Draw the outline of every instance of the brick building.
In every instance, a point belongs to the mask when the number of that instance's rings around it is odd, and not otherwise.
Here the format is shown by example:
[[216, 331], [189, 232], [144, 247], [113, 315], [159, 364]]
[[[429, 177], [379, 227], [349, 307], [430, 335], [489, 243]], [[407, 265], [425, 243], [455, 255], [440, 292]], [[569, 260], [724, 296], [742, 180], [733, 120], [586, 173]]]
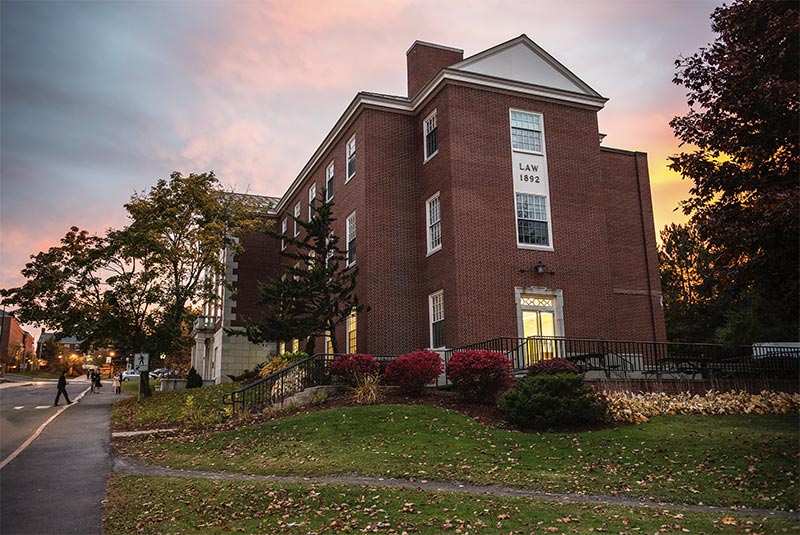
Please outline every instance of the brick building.
[[34, 354], [33, 345], [33, 338], [31, 334], [24, 330], [14, 314], [0, 309], [0, 361], [8, 366], [22, 365], [25, 360]]
[[[219, 382], [228, 380], [228, 375], [237, 375], [261, 362], [276, 351], [277, 344], [253, 345], [243, 336], [233, 335], [232, 331], [242, 330], [244, 316], [243, 311], [252, 316], [258, 313], [259, 283], [280, 275], [280, 259], [275, 241], [262, 233], [252, 232], [241, 239], [242, 250], [238, 255], [229, 249], [219, 252], [226, 267], [225, 280], [216, 281], [217, 301], [204, 303], [202, 314], [194, 323], [192, 334], [195, 342], [192, 352], [192, 365], [204, 379]], [[252, 196], [261, 204], [274, 207], [281, 199], [272, 197]], [[265, 215], [267, 219], [276, 219], [276, 212], [270, 207]]]
[[[546, 335], [608, 339], [666, 340], [662, 308], [646, 154], [603, 147], [596, 116], [607, 100], [524, 35], [465, 59], [462, 50], [416, 41], [407, 52], [408, 97], [359, 92], [273, 210], [279, 228], [292, 231], [292, 214], [307, 218], [309, 198], [325, 187], [333, 196], [337, 220], [333, 229], [359, 269], [358, 296], [370, 309], [351, 319], [335, 335], [347, 352], [397, 354], [418, 348], [449, 348], [498, 337]], [[277, 255], [280, 244], [265, 241], [263, 256]]]

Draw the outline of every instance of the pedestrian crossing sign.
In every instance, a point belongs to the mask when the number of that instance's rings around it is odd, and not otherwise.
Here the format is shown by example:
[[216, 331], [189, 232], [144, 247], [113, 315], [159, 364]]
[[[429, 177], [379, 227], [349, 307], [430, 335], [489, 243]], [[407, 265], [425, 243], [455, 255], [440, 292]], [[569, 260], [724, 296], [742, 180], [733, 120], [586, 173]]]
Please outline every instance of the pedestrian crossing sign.
[[149, 353], [135, 353], [134, 356], [133, 369], [139, 372], [145, 371], [149, 371]]

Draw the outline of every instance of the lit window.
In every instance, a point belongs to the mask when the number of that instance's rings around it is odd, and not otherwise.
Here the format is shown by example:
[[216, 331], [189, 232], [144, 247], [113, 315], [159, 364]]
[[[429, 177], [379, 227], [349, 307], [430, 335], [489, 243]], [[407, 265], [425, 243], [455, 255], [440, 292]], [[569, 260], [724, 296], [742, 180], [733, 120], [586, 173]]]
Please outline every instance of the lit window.
[[356, 170], [355, 166], [356, 150], [356, 141], [354, 135], [348, 142], [346, 146], [346, 151], [347, 173], [346, 181], [349, 181], [355, 174]]
[[292, 350], [295, 354], [296, 353], [299, 351], [299, 340], [297, 339], [293, 339], [292, 342]]
[[512, 149], [542, 153], [542, 136], [541, 115], [516, 111], [511, 111], [511, 129]]
[[[286, 219], [284, 219], [281, 224], [281, 234], [286, 235], [288, 224]], [[285, 239], [281, 238], [281, 250], [285, 250], [286, 246]]]
[[428, 254], [438, 251], [441, 247], [442, 242], [441, 229], [441, 209], [439, 192], [438, 192], [426, 202], [427, 243], [427, 248]]
[[326, 200], [329, 201], [333, 198], [334, 190], [334, 162], [331, 162], [326, 170]]
[[285, 342], [280, 342], [278, 348], [279, 355], [280, 354], [282, 354], [286, 352], [286, 346]]
[[438, 291], [429, 296], [430, 339], [431, 348], [440, 348], [445, 347], [444, 336], [444, 304], [443, 291]]
[[314, 203], [316, 196], [316, 184], [312, 184], [308, 192], [308, 218], [309, 222], [312, 219], [314, 210]]
[[436, 110], [424, 121], [424, 159], [428, 160], [438, 153], [438, 131]]
[[325, 331], [326, 353], [328, 354], [332, 354], [334, 353], [333, 348], [333, 343], [330, 329]]
[[347, 329], [347, 353], [351, 354], [357, 352], [357, 323], [356, 312], [354, 311], [348, 316], [346, 325]]
[[301, 213], [301, 205], [299, 201], [294, 208], [294, 237], [298, 236], [300, 232], [300, 227], [299, 220]]
[[354, 264], [356, 260], [356, 212], [352, 212], [348, 217], [346, 221], [346, 237], [347, 241], [346, 248], [347, 266], [350, 266]]
[[523, 193], [516, 193], [516, 208], [518, 235], [518, 243], [532, 245], [549, 246], [549, 239], [547, 209], [546, 197]]

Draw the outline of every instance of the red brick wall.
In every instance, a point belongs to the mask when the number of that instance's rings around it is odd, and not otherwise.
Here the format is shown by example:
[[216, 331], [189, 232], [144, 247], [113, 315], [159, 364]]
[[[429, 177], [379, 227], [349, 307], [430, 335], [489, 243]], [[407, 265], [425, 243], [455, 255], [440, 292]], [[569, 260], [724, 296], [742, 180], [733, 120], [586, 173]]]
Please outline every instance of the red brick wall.
[[[242, 238], [241, 243], [243, 250], [233, 259], [239, 264], [232, 272], [237, 278], [234, 285], [236, 292], [234, 298], [236, 302], [231, 311], [236, 317], [230, 324], [235, 327], [243, 326], [245, 317], [258, 319], [262, 312], [262, 307], [257, 303], [260, 298], [259, 284], [264, 283], [273, 278], [280, 277], [281, 271], [280, 265], [281, 259], [278, 253], [280, 248], [280, 242], [262, 232], [251, 232]], [[274, 228], [280, 229], [280, 223], [273, 218], [269, 219]]]
[[[610, 306], [611, 272], [606, 248], [598, 245], [605, 243], [605, 214], [598, 144], [596, 114], [590, 110], [468, 88], [450, 86], [449, 91], [451, 120], [453, 200], [452, 227], [459, 230], [454, 239], [455, 288], [457, 293], [458, 324], [455, 336], [448, 339], [448, 345], [455, 346], [500, 336], [519, 336], [514, 291], [514, 287], [543, 287], [564, 290], [565, 335], [576, 337], [607, 337], [611, 335]], [[542, 114], [549, 175], [551, 216], [554, 252], [519, 249], [516, 243], [515, 201], [512, 178], [509, 107]], [[519, 273], [540, 261], [554, 274]], [[445, 301], [449, 311], [454, 303]]]
[[[448, 84], [413, 116], [365, 108], [334, 143], [284, 206], [289, 214], [299, 199], [303, 217], [307, 216], [308, 187], [313, 180], [321, 191], [328, 163], [335, 160], [334, 231], [345, 249], [345, 220], [354, 209], [357, 213], [358, 296], [371, 309], [358, 315], [358, 351], [395, 354], [429, 345], [428, 294], [443, 289], [445, 298], [445, 340], [449, 348], [500, 336], [519, 337], [514, 287], [540, 287], [563, 290], [564, 335], [571, 337], [654, 340], [664, 339], [646, 157], [600, 151], [596, 114], [594, 110]], [[517, 248], [510, 136], [509, 107], [542, 114], [549, 176], [553, 252]], [[441, 250], [426, 257], [425, 201], [440, 191], [443, 245]], [[439, 153], [423, 164], [423, 121], [435, 108], [437, 112]], [[345, 185], [345, 143], [356, 133], [356, 176]], [[541, 260], [552, 274], [519, 273]], [[336, 331], [341, 351], [345, 351], [345, 324]]]
[[463, 60], [463, 51], [449, 50], [416, 42], [407, 53], [407, 75], [408, 97], [414, 97], [424, 85], [432, 79], [443, 68]]
[[4, 360], [8, 358], [9, 354], [13, 353], [17, 345], [24, 346], [24, 332], [15, 316], [3, 315], [0, 319], [2, 322], [2, 337], [0, 337], [0, 355]]
[[603, 170], [602, 178], [606, 188], [606, 202], [608, 213], [608, 247], [613, 275], [613, 315], [616, 338], [629, 340], [636, 339], [666, 341], [666, 333], [661, 298], [661, 292], [646, 154], [611, 150], [601, 150]]

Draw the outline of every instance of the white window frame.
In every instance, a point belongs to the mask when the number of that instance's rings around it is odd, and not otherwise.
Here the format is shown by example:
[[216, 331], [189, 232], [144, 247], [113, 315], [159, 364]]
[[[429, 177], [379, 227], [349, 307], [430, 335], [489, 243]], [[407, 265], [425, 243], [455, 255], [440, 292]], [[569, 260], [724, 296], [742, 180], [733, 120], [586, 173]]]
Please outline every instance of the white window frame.
[[[347, 216], [346, 223], [346, 267], [350, 267], [356, 263], [356, 258], [350, 259], [350, 247], [351, 241], [355, 244], [357, 239], [356, 230], [356, 211], [354, 211]], [[357, 253], [357, 247], [355, 247], [354, 257]]]
[[[541, 250], [552, 250], [552, 229], [550, 209], [548, 196], [522, 192], [515, 192], [514, 197], [515, 218], [516, 224], [517, 244], [519, 248], [527, 248]], [[547, 230], [547, 244], [535, 244], [520, 242], [519, 223], [520, 222], [518, 201], [517, 196], [524, 195], [539, 199], [543, 199], [545, 214], [545, 219], [521, 218], [530, 221], [542, 222], [546, 224]]]
[[[517, 109], [509, 109], [509, 123], [511, 144], [512, 150], [526, 153], [542, 155], [545, 153], [545, 140], [543, 120], [543, 115], [540, 113]], [[539, 143], [542, 150], [528, 149], [514, 146], [514, 128], [534, 132], [538, 132], [539, 136]], [[539, 130], [532, 128], [515, 127], [512, 122], [515, 113], [538, 117]]]
[[308, 194], [308, 218], [309, 222], [312, 219], [314, 210], [313, 205], [314, 201], [316, 197], [316, 183], [314, 183], [309, 187]]
[[334, 161], [331, 161], [326, 170], [326, 201], [330, 201], [334, 196], [333, 192], [334, 172]]
[[[444, 322], [445, 318], [444, 301], [443, 290], [439, 290], [429, 295], [428, 303], [429, 305], [429, 337], [430, 349], [441, 349], [445, 347], [444, 340], [444, 333], [442, 336], [442, 345], [438, 346], [435, 345], [434, 336], [434, 324], [440, 322]], [[437, 311], [437, 305], [439, 306]]]
[[[424, 164], [438, 154], [438, 131], [437, 110], [435, 110], [425, 118], [423, 122], [423, 136]], [[436, 150], [429, 154], [428, 151], [428, 135], [432, 130], [436, 130]], [[431, 129], [430, 125], [431, 121], [433, 125]]]
[[[345, 162], [346, 172], [346, 179], [345, 183], [349, 182], [355, 175], [356, 171], [356, 138], [355, 133], [348, 141], [346, 145], [346, 158]], [[351, 174], [350, 170], [350, 163], [351, 158], [353, 159], [352, 172]]]
[[[440, 250], [442, 246], [442, 233], [441, 210], [441, 201], [440, 192], [437, 192], [427, 200], [425, 204], [426, 222], [426, 231], [427, 255], [429, 256]], [[438, 220], [433, 221], [431, 215], [431, 208], [434, 202], [438, 208]], [[434, 225], [438, 225], [438, 244], [434, 244]]]
[[[281, 232], [284, 236], [285, 235], [287, 234], [288, 226], [288, 221], [285, 217], [282, 221], [281, 226]], [[286, 248], [286, 243], [284, 238], [282, 238], [281, 241], [281, 250], [285, 250]]]
[[[357, 333], [358, 329], [357, 324], [357, 314], [354, 310], [348, 316], [346, 322], [346, 353], [352, 353], [357, 350]], [[351, 334], [354, 330], [356, 334], [354, 347], [351, 347]]]
[[300, 226], [298, 221], [300, 217], [301, 213], [301, 204], [299, 201], [294, 208], [294, 218], [295, 216], [294, 225], [294, 232], [293, 236], [296, 237], [300, 234]]
[[[513, 205], [515, 220], [515, 234], [517, 238], [517, 248], [520, 249], [546, 251], [554, 251], [553, 240], [553, 216], [551, 207], [549, 181], [549, 177], [546, 177], [544, 194], [540, 193], [532, 193], [524, 191], [517, 191], [516, 183], [514, 188]], [[513, 108], [509, 108], [509, 124], [511, 139], [511, 147], [512, 153], [522, 153], [543, 156], [545, 168], [546, 170], [546, 140], [543, 114], [535, 111]], [[517, 193], [540, 197], [544, 197], [545, 203], [548, 245], [541, 245], [524, 243], [520, 242], [519, 229], [519, 219], [517, 209]], [[541, 151], [535, 151], [514, 147], [512, 119], [514, 113], [523, 114], [537, 117], [540, 137]]]

